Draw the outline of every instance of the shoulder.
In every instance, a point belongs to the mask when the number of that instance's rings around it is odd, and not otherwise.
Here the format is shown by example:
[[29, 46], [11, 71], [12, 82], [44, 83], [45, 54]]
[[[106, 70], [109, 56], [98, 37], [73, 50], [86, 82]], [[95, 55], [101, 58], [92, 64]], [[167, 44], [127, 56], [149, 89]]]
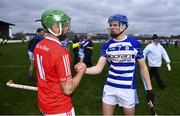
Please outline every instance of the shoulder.
[[132, 46], [136, 47], [141, 46], [141, 43], [137, 40], [135, 38], [131, 37], [128, 36], [127, 39], [127, 41], [131, 43], [132, 45]]
[[146, 48], [151, 48], [153, 46], [151, 42], [150, 44], [146, 45], [145, 49]]
[[41, 41], [38, 43], [42, 43], [40, 44], [47, 46], [49, 49], [49, 51], [53, 58], [54, 57], [60, 57], [64, 55], [65, 53], [66, 55], [66, 49], [61, 45], [60, 44], [50, 40], [45, 40], [45, 39]]
[[35, 39], [39, 38], [39, 35], [35, 35], [34, 34], [33, 39]]
[[113, 37], [112, 39], [110, 39], [103, 45], [110, 45], [110, 44], [114, 43]]
[[38, 41], [43, 39], [45, 37], [38, 35], [36, 35], [33, 37], [34, 41]]
[[163, 50], [165, 50], [163, 46], [160, 44], [158, 44], [158, 47]]
[[159, 43], [158, 42], [158, 46], [162, 48], [165, 48]]
[[113, 43], [113, 39], [109, 39], [103, 46], [102, 49], [104, 49], [108, 48], [109, 45]]

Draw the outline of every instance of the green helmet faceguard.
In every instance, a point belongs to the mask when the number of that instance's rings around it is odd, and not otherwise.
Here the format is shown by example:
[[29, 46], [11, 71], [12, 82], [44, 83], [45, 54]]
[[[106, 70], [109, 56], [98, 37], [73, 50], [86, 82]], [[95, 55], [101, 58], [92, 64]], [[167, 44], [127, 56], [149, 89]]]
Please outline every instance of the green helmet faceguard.
[[[62, 34], [62, 28], [64, 27], [65, 23], [69, 22], [71, 19], [64, 11], [60, 10], [45, 10], [47, 11], [43, 11], [45, 12], [43, 13], [41, 18], [42, 24], [47, 31], [56, 36], [58, 36]], [[51, 29], [51, 28], [53, 24], [59, 24], [60, 31], [58, 35], [53, 33]]]

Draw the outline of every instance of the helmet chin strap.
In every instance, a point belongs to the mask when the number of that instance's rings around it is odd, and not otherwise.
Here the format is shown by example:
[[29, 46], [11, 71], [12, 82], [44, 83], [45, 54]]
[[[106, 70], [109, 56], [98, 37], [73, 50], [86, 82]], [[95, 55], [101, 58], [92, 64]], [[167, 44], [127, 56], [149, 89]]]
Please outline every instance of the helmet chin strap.
[[128, 25], [125, 26], [127, 27], [123, 30], [121, 27], [122, 27], [122, 23], [120, 23], [120, 29], [119, 28], [120, 32], [121, 33], [115, 34], [110, 34], [111, 37], [115, 38], [119, 36], [127, 29]]
[[58, 36], [62, 34], [62, 26], [59, 22], [59, 33], [57, 34], [53, 32], [50, 28], [47, 29], [50, 33], [57, 37]]

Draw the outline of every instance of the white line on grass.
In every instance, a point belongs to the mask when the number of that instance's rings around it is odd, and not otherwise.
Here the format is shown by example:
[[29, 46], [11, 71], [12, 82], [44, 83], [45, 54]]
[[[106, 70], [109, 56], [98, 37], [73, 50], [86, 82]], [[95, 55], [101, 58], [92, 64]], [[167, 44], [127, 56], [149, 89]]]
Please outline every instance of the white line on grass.
[[0, 68], [16, 68], [27, 67], [29, 65], [8, 65], [10, 66], [6, 65], [4, 66], [0, 66]]
[[[180, 62], [178, 61], [176, 62], [169, 62], [172, 64], [179, 64]], [[165, 61], [164, 63], [166, 64]]]

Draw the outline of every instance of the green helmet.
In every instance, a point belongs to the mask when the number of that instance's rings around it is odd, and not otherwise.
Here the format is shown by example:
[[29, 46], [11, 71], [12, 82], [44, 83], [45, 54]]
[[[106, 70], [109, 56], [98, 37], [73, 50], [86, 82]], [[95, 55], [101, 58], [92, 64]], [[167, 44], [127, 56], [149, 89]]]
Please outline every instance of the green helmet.
[[57, 35], [61, 35], [62, 31], [62, 27], [63, 28], [65, 23], [70, 21], [71, 19], [64, 11], [60, 10], [45, 10], [47, 11], [43, 11], [45, 12], [43, 13], [41, 18], [42, 24], [46, 30], [50, 32], [51, 33], [52, 33], [51, 28], [53, 24], [59, 24], [60, 28], [59, 26], [60, 30], [60, 34]]

